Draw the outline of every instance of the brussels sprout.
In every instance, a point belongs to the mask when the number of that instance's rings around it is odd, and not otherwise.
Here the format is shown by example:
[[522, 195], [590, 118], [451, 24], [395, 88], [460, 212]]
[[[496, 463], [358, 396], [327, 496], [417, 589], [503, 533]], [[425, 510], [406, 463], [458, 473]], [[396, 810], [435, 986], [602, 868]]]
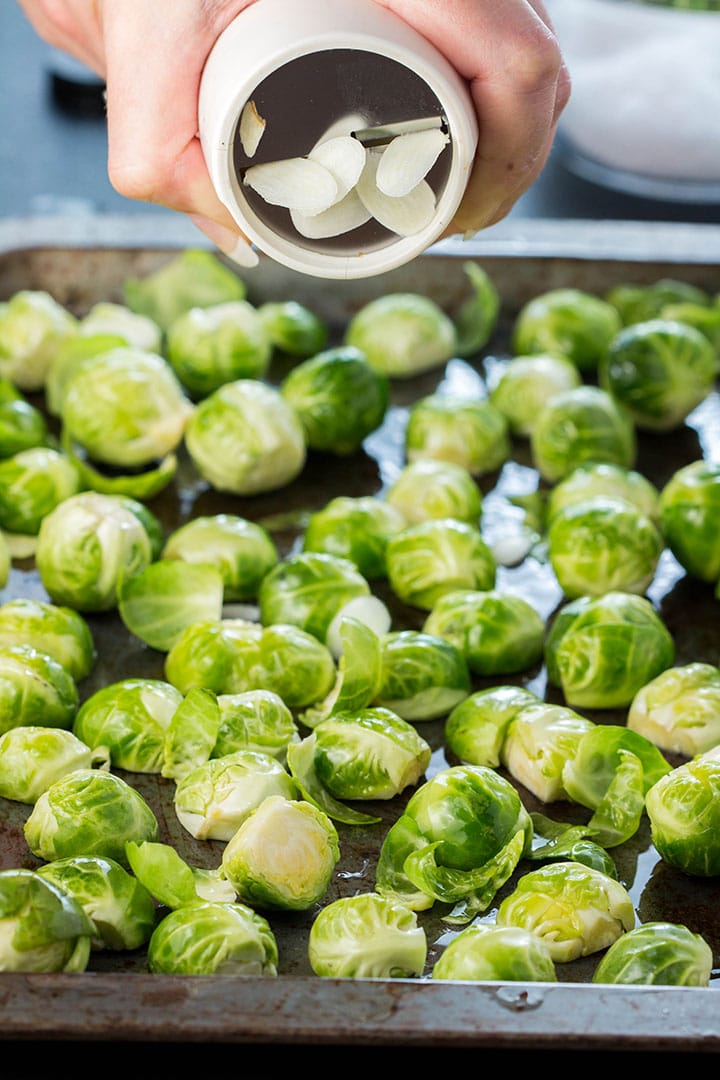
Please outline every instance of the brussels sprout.
[[664, 862], [689, 876], [705, 878], [720, 876], [720, 758], [714, 748], [673, 769], [658, 780], [646, 794], [645, 807], [650, 824], [652, 842]]
[[702, 332], [689, 324], [667, 319], [654, 319], [626, 327], [615, 336], [598, 368], [599, 384], [627, 409], [638, 429], [659, 432], [674, 431], [711, 392], [720, 368], [720, 361], [714, 347]]
[[[386, 550], [386, 561], [389, 584], [397, 597], [404, 602], [429, 611], [445, 594], [463, 590], [478, 590], [491, 589], [495, 582], [497, 567], [493, 553], [482, 537], [479, 528], [452, 518], [437, 518], [410, 525], [389, 540]], [[433, 629], [425, 627], [427, 633], [436, 633]]]
[[45, 447], [32, 447], [0, 461], [0, 527], [13, 532], [37, 535], [43, 518], [62, 501], [80, 490], [80, 477], [77, 469], [67, 456], [51, 448]]
[[64, 667], [77, 683], [91, 673], [97, 659], [97, 651], [91, 630], [84, 616], [72, 609], [29, 597], [19, 597], [7, 601], [0, 606], [0, 645], [26, 645], [49, 655]]
[[514, 356], [500, 370], [497, 380], [490, 391], [489, 400], [506, 418], [510, 432], [515, 436], [528, 437], [531, 433], [541, 408], [555, 395], [582, 385], [582, 377], [574, 361], [560, 355]]
[[299, 627], [325, 643], [331, 620], [352, 598], [370, 595], [370, 586], [353, 562], [337, 556], [309, 551], [289, 555], [266, 574], [259, 586], [258, 595], [261, 622], [266, 626], [274, 624], [289, 624]]
[[451, 590], [436, 600], [423, 625], [424, 632], [446, 638], [461, 651], [471, 672], [480, 675], [508, 675], [528, 670], [542, 659], [545, 630], [545, 622], [533, 606], [520, 596], [481, 585], [477, 588]]
[[660, 557], [666, 545], [657, 525], [641, 511], [623, 500], [597, 495], [570, 504], [555, 513], [550, 522], [547, 534], [548, 557], [565, 596], [575, 598], [585, 595], [602, 595], [611, 591], [644, 594], [654, 579]]
[[279, 560], [279, 552], [271, 536], [263, 526], [235, 514], [220, 513], [211, 515], [195, 517], [169, 534], [162, 550], [162, 558], [176, 559], [189, 563], [207, 563], [216, 567], [223, 577], [223, 597], [225, 601], [255, 600], [260, 582], [265, 575]]
[[38, 407], [23, 399], [0, 400], [0, 460], [29, 449], [48, 445], [49, 433], [46, 419]]
[[46, 861], [80, 855], [112, 858], [128, 868], [125, 846], [127, 840], [159, 840], [159, 824], [151, 807], [140, 793], [120, 776], [109, 771], [79, 769], [60, 778], [39, 796], [24, 825], [24, 835], [31, 853]]
[[37, 875], [54, 884], [77, 901], [92, 920], [95, 930], [92, 940], [92, 948], [116, 951], [133, 950], [147, 944], [157, 921], [155, 904], [149, 891], [119, 863], [108, 857], [79, 855], [55, 860], [38, 868]]
[[150, 318], [165, 332], [179, 315], [195, 307], [208, 307], [223, 302], [245, 299], [246, 287], [242, 279], [211, 252], [200, 249], [186, 249], [171, 258], [156, 270], [139, 277], [127, 277], [123, 283], [123, 298], [130, 310]]
[[662, 751], [692, 757], [705, 752], [720, 744], [720, 667], [704, 662], [692, 662], [681, 666], [668, 668], [638, 690], [629, 707], [626, 721], [629, 729], [643, 735]]
[[499, 926], [487, 924], [478, 924], [467, 927], [447, 944], [432, 970], [432, 979], [471, 981], [557, 982], [557, 975], [549, 947], [542, 937], [519, 926]]
[[204, 622], [188, 627], [165, 658], [165, 677], [185, 695], [192, 687], [204, 687], [220, 694], [233, 694], [260, 689], [270, 690], [278, 694], [290, 709], [312, 705], [326, 696], [335, 681], [336, 671], [332, 653], [315, 636], [296, 626], [286, 624], [265, 627], [242, 620], [230, 619]]
[[316, 916], [311, 926], [308, 941], [308, 959], [313, 972], [319, 976], [339, 978], [411, 978], [422, 974], [427, 956], [427, 938], [424, 928], [418, 925], [417, 914], [396, 901], [372, 892], [340, 898], [326, 905]]
[[404, 630], [387, 633], [381, 638], [381, 681], [374, 700], [376, 704], [391, 710], [406, 720], [414, 722], [429, 720], [444, 716], [470, 693], [471, 687], [470, 673], [463, 653], [455, 644], [443, 637], [416, 630]]
[[201, 401], [188, 421], [185, 432], [185, 444], [189, 455], [201, 476], [216, 490], [242, 496], [247, 496], [278, 489], [288, 484], [300, 474], [305, 463], [307, 450], [302, 425], [296, 412], [284, 399], [277, 388], [252, 379], [240, 379], [222, 386]]
[[626, 985], [663, 985], [708, 987], [713, 969], [713, 954], [707, 940], [684, 925], [658, 921], [637, 926], [615, 941], [600, 960], [592, 976], [592, 983]]
[[80, 320], [78, 330], [81, 337], [116, 336], [124, 340], [126, 344], [157, 353], [161, 351], [163, 344], [163, 334], [159, 325], [147, 316], [133, 312], [125, 304], [103, 301], [94, 304]]
[[42, 793], [53, 783], [65, 775], [78, 769], [109, 768], [109, 753], [103, 748], [96, 750], [91, 749], [67, 729], [33, 725], [25, 725], [9, 729], [0, 736], [0, 797], [33, 805]]
[[288, 745], [299, 741], [300, 735], [291, 711], [277, 693], [261, 689], [257, 689], [235, 694], [220, 694], [217, 699], [220, 712], [220, 722], [212, 752], [212, 757], [221, 757], [239, 750], [250, 750], [263, 753], [284, 761]]
[[700, 305], [707, 305], [710, 301], [708, 294], [702, 289], [688, 282], [671, 278], [663, 278], [651, 284], [638, 284], [623, 282], [610, 288], [605, 295], [605, 299], [614, 306], [620, 315], [623, 325], [640, 323], [660, 316], [666, 305], [687, 302]]
[[245, 300], [235, 300], [204, 307], [194, 307], [175, 318], [167, 329], [165, 354], [175, 374], [183, 386], [193, 398], [204, 398], [226, 383], [241, 379], [261, 379], [267, 374], [272, 351], [272, 345], [264, 324], [256, 309]]
[[160, 773], [162, 769], [165, 734], [175, 712], [182, 701], [182, 694], [167, 681], [145, 678], [127, 678], [98, 689], [79, 708], [73, 724], [73, 733], [91, 748], [107, 747], [113, 767], [131, 772]]
[[212, 902], [194, 902], [172, 911], [160, 921], [153, 932], [148, 947], [148, 968], [151, 973], [187, 975], [277, 976], [278, 943], [267, 920], [242, 903]]
[[471, 694], [454, 707], [447, 718], [444, 727], [444, 739], [446, 748], [463, 762], [497, 768], [500, 763], [500, 754], [508, 728], [515, 715], [526, 706], [540, 702], [538, 695], [528, 689], [511, 685], [502, 685], [477, 691]]
[[175, 789], [174, 806], [180, 824], [196, 839], [228, 841], [252, 811], [268, 796], [280, 796], [291, 800], [297, 797], [296, 785], [280, 762], [271, 755], [251, 750], [238, 750], [224, 756], [212, 758], [180, 779]]
[[405, 433], [405, 450], [408, 463], [428, 459], [444, 461], [460, 465], [474, 477], [496, 471], [509, 459], [511, 451], [509, 430], [507, 420], [497, 407], [485, 398], [469, 398], [453, 394], [435, 393], [418, 399], [409, 409]]
[[626, 708], [639, 689], [661, 672], [672, 665], [675, 657], [675, 644], [668, 628], [647, 598], [625, 592], [611, 592], [599, 597], [582, 597], [565, 604], [552, 622], [544, 647], [548, 681], [562, 689], [567, 705], [583, 708]]
[[464, 467], [449, 461], [434, 460], [428, 458], [415, 461], [405, 465], [388, 489], [386, 495], [387, 503], [401, 512], [407, 524], [416, 524], [425, 520], [441, 518], [452, 518], [476, 525], [480, 522], [482, 510], [482, 494], [475, 480]]
[[520, 708], [510, 720], [500, 751], [500, 762], [517, 781], [544, 803], [567, 799], [568, 795], [564, 781], [564, 765], [573, 758], [584, 735], [595, 727], [593, 722], [567, 707], [538, 701]]
[[39, 531], [35, 559], [42, 583], [54, 603], [67, 606], [80, 612], [108, 611], [117, 607], [120, 582], [140, 572], [152, 561], [152, 550], [150, 538], [143, 524], [119, 497], [84, 491], [64, 500], [43, 518]]
[[273, 347], [287, 356], [304, 359], [314, 356], [326, 347], [329, 335], [329, 328], [319, 316], [304, 305], [293, 299], [283, 301], [268, 301], [260, 305], [257, 310]]
[[120, 492], [115, 497], [119, 503], [132, 513], [142, 525], [146, 532], [150, 541], [151, 549], [151, 562], [161, 557], [165, 539], [164, 528], [159, 518], [142, 500]]
[[708, 340], [717, 354], [720, 349], [720, 305], [716, 303], [712, 306], [702, 306], [692, 302], [667, 304], [660, 313], [660, 318], [689, 325], [703, 334]]
[[547, 500], [547, 517], [549, 521], [558, 513], [572, 504], [599, 496], [624, 500], [658, 525], [660, 512], [660, 493], [653, 483], [640, 472], [610, 463], [603, 462], [579, 465], [551, 488]]
[[549, 353], [564, 356], [571, 360], [581, 372], [594, 372], [598, 363], [621, 326], [621, 321], [617, 309], [606, 300], [582, 289], [562, 287], [549, 290], [534, 297], [523, 305], [516, 317], [512, 338], [514, 352], [520, 355]]
[[666, 544], [685, 571], [694, 578], [707, 582], [716, 582], [720, 577], [720, 463], [698, 459], [675, 471], [660, 492], [660, 525]]
[[166, 652], [171, 649], [186, 628], [204, 620], [221, 618], [223, 605], [223, 581], [220, 571], [213, 565], [198, 563], [184, 565], [176, 560], [161, 559], [150, 564], [137, 574], [122, 582], [119, 590], [118, 609], [123, 623], [134, 635], [155, 650]]
[[21, 868], [0, 870], [0, 972], [82, 972], [86, 970], [90, 956], [94, 925], [79, 903], [63, 889], [32, 871]]
[[[47, 412], [54, 417], [61, 417], [65, 388], [71, 377], [82, 368], [83, 363], [88, 359], [105, 352], [132, 344], [126, 336], [115, 333], [98, 333], [88, 334], [82, 333], [82, 322], [79, 335], [65, 339], [53, 356], [45, 378], [44, 395]], [[149, 351], [160, 352], [160, 348], [157, 347]], [[138, 342], [131, 342], [139, 347]]]
[[63, 341], [77, 333], [78, 321], [67, 309], [44, 290], [23, 289], [13, 294], [7, 302], [0, 306], [0, 377], [9, 379], [22, 391], [34, 392], [42, 389], [54, 354]]
[[78, 708], [79, 697], [76, 682], [63, 665], [48, 654], [26, 644], [6, 645], [0, 646], [0, 733], [22, 726], [34, 726], [70, 728]]
[[[533, 832], [531, 819], [512, 784], [498, 773], [482, 766], [458, 765], [439, 771], [412, 794], [403, 814], [391, 825], [384, 839], [376, 869], [375, 888], [380, 894], [397, 900], [416, 911], [427, 910], [437, 899], [460, 901], [470, 915], [489, 906], [496, 892], [510, 876], [522, 854], [530, 850]], [[418, 862], [421, 856], [431, 859], [430, 865]], [[507, 850], [514, 841], [516, 846], [511, 853]]]
[[547, 864], [527, 873], [520, 878], [513, 892], [504, 898], [498, 908], [496, 919], [498, 925], [522, 927], [538, 936], [546, 944], [554, 963], [563, 963], [607, 949], [623, 934], [635, 927], [635, 911], [631, 897], [623, 885], [608, 875], [573, 861], [560, 861]]
[[629, 730], [624, 725], [600, 724], [590, 727], [578, 742], [572, 755], [563, 766], [562, 781], [568, 797], [573, 801], [594, 810], [600, 805], [624, 754], [632, 754], [639, 759], [642, 769], [642, 794], [646, 796], [648, 789], [672, 768], [656, 746], [639, 733]]
[[564, 479], [576, 466], [588, 463], [611, 463], [630, 469], [635, 463], [637, 448], [635, 427], [629, 412], [605, 390], [593, 385], [584, 385], [555, 395], [545, 404], [536, 419], [530, 438], [530, 447], [533, 463], [545, 480], [552, 484]]
[[277, 910], [304, 911], [321, 901], [327, 890], [340, 853], [338, 835], [332, 820], [320, 809], [306, 801], [292, 801], [277, 794], [266, 798], [246, 819], [225, 846], [222, 855], [223, 872], [233, 885], [241, 899], [255, 907]]
[[352, 316], [346, 327], [344, 343], [362, 350], [375, 370], [392, 378], [408, 378], [444, 365], [455, 353], [456, 345], [455, 327], [449, 316], [430, 298], [414, 293], [390, 293], [368, 301]]
[[308, 552], [319, 552], [350, 560], [365, 578], [373, 579], [387, 577], [385, 555], [388, 539], [402, 530], [407, 524], [402, 512], [389, 502], [374, 496], [336, 496], [320, 509], [312, 513], [308, 519], [302, 541], [302, 550]]
[[472, 356], [483, 348], [490, 339], [497, 325], [501, 303], [499, 291], [487, 271], [475, 262], [467, 261], [462, 266], [469, 279], [473, 291], [470, 297], [462, 301], [453, 320], [456, 333], [455, 354], [460, 357]]
[[286, 375], [280, 386], [281, 397], [296, 411], [302, 425], [307, 446], [315, 450], [346, 456], [358, 450], [366, 437], [382, 424], [389, 402], [389, 384], [386, 376], [374, 368], [361, 350], [346, 345], [328, 349], [298, 364]]

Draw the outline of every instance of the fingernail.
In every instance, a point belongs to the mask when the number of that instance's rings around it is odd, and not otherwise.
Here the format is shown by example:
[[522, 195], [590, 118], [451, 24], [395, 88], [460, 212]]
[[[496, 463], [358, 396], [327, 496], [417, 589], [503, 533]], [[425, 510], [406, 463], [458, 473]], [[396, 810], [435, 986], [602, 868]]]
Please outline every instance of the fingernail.
[[240, 236], [232, 250], [226, 253], [227, 257], [238, 265], [245, 268], [251, 268], [257, 266], [259, 262], [259, 256], [244, 237]]
[[246, 268], [252, 268], [258, 264], [260, 258], [243, 235], [220, 224], [202, 215], [194, 214], [189, 217], [195, 225], [216, 245], [223, 254], [237, 265]]

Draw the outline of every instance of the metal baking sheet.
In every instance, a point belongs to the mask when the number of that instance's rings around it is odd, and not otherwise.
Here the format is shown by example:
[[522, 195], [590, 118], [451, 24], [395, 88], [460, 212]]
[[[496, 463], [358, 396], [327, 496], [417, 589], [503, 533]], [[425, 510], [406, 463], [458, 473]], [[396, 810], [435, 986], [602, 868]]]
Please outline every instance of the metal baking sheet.
[[[428, 975], [450, 933], [441, 904], [419, 916], [429, 940], [427, 972], [416, 980], [338, 980], [314, 977], [306, 959], [307, 935], [315, 911], [270, 915], [281, 955], [278, 978], [151, 976], [143, 954], [94, 953], [85, 974], [0, 974], [0, 1040], [68, 1040], [418, 1046], [535, 1049], [720, 1051], [720, 880], [691, 880], [661, 863], [650, 842], [646, 819], [635, 838], [613, 852], [620, 876], [634, 900], [639, 923], [661, 918], [684, 923], [704, 936], [713, 949], [718, 977], [708, 988], [604, 987], [590, 983], [597, 956], [557, 966], [558, 984], [434, 983]], [[595, 222], [525, 222], [493, 228], [473, 242], [447, 241], [406, 267], [363, 281], [325, 283], [266, 261], [246, 276], [249, 300], [299, 299], [327, 320], [338, 336], [349, 315], [368, 299], [389, 291], [421, 291], [451, 311], [467, 294], [464, 260], [477, 259], [494, 279], [502, 298], [502, 316], [486, 352], [488, 362], [509, 355], [509, 331], [518, 308], [533, 295], [555, 286], [570, 285], [601, 293], [613, 284], [677, 277], [720, 294], [720, 228]], [[0, 221], [0, 300], [22, 288], [45, 289], [79, 315], [99, 300], [121, 300], [122, 280], [152, 271], [184, 246], [199, 245], [199, 235], [172, 219], [142, 215], [134, 218], [29, 219]], [[387, 421], [352, 461], [312, 453], [299, 480], [281, 491], [247, 499], [218, 495], [199, 482], [185, 461], [174, 484], [149, 504], [169, 531], [193, 515], [227, 511], [260, 521], [292, 509], [315, 510], [337, 494], [377, 494], [403, 464], [401, 431], [408, 404], [438, 388], [448, 389], [483, 366], [453, 359], [444, 369], [395, 383]], [[666, 552], [649, 593], [676, 639], [678, 664], [698, 660], [720, 664], [720, 604], [708, 586], [689, 580]], [[660, 487], [676, 468], [701, 456], [720, 458], [720, 393], [716, 392], [672, 436], [640, 436], [637, 466]], [[100, 652], [96, 668], [79, 687], [82, 701], [102, 685], [126, 676], [163, 677], [163, 656], [130, 636], [115, 613], [88, 617]], [[374, 864], [386, 828], [410, 796], [408, 792], [388, 804], [371, 804], [384, 823], [368, 828], [339, 826], [342, 856], [325, 901], [373, 888]], [[193, 840], [179, 825], [172, 804], [173, 783], [158, 776], [122, 774], [142, 792], [158, 814], [162, 836], [195, 865], [218, 866], [222, 844]], [[37, 865], [21, 832], [30, 808], [0, 799], [0, 868]], [[552, 574], [538, 564], [498, 570], [498, 587], [519, 583], [546, 617], [562, 599]], [[516, 441], [513, 465], [480, 482], [487, 506], [533, 472], [526, 444]], [[47, 598], [31, 561], [16, 564], [0, 602], [20, 594]], [[395, 628], [420, 628], [424, 613], [402, 606], [378, 585], [393, 614]], [[440, 720], [420, 728], [434, 749], [429, 775], [447, 764]], [[550, 809], [519, 787], [527, 807], [580, 822], [584, 810], [566, 804]], [[514, 680], [554, 700], [541, 666]], [[299, 533], [290, 526], [273, 533], [282, 554], [297, 546]], [[622, 722], [623, 713], [586, 713], [597, 722]], [[511, 889], [517, 872], [495, 901]], [[476, 679], [476, 689], [493, 683]]]

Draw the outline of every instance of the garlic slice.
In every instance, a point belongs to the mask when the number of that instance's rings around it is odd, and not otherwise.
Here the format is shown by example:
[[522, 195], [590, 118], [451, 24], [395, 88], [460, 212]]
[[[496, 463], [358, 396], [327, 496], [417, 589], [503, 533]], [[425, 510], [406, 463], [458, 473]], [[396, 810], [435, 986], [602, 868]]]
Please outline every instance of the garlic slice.
[[302, 156], [254, 165], [245, 170], [244, 182], [268, 203], [309, 214], [321, 213], [337, 201], [338, 185], [331, 172], [318, 162]]
[[349, 135], [340, 135], [322, 142], [310, 151], [309, 159], [323, 165], [334, 177], [338, 186], [337, 201], [343, 199], [351, 189], [355, 187], [365, 165], [366, 151], [360, 143]]
[[297, 211], [291, 210], [291, 220], [298, 233], [309, 239], [323, 239], [344, 234], [364, 224], [372, 218], [353, 187], [339, 202], [335, 203], [326, 210], [314, 215], [303, 214]]
[[383, 152], [378, 165], [376, 179], [378, 189], [384, 194], [391, 197], [403, 197], [413, 190], [432, 168], [449, 140], [448, 134], [438, 128], [406, 133], [397, 136], [389, 143]]
[[435, 194], [427, 181], [422, 180], [406, 195], [399, 197], [388, 196], [378, 189], [376, 179], [376, 174], [381, 152], [369, 149], [365, 167], [356, 188], [358, 195], [372, 217], [389, 230], [401, 236], [415, 235], [431, 224], [435, 213], [436, 203]]
[[259, 113], [253, 99], [249, 99], [246, 103], [241, 113], [239, 125], [239, 135], [243, 151], [247, 156], [252, 158], [256, 152], [266, 126], [266, 121]]
[[350, 113], [336, 119], [318, 139], [312, 149], [315, 149], [322, 144], [338, 136], [351, 135], [359, 127], [361, 127], [367, 123], [366, 117], [359, 113]]

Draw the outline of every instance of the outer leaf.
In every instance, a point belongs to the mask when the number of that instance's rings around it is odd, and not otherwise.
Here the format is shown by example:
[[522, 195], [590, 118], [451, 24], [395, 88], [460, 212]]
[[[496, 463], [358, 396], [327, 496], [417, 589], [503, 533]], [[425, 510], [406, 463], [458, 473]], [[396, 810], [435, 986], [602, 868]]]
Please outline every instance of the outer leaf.
[[365, 825], [380, 822], [381, 818], [356, 811], [335, 799], [322, 784], [317, 776], [314, 765], [314, 755], [317, 736], [313, 733], [298, 743], [287, 745], [287, 765], [305, 800], [324, 812], [332, 819], [348, 825]]
[[201, 563], [191, 564], [180, 560], [162, 559], [149, 565], [139, 574], [124, 581], [119, 590], [118, 610], [127, 628], [144, 642], [159, 651], [168, 652], [179, 639], [185, 629], [192, 624], [221, 619], [224, 584], [222, 575], [216, 567]]
[[209, 759], [216, 741], [222, 717], [215, 692], [196, 686], [190, 690], [172, 717], [164, 737], [162, 776], [179, 781], [193, 769]]

